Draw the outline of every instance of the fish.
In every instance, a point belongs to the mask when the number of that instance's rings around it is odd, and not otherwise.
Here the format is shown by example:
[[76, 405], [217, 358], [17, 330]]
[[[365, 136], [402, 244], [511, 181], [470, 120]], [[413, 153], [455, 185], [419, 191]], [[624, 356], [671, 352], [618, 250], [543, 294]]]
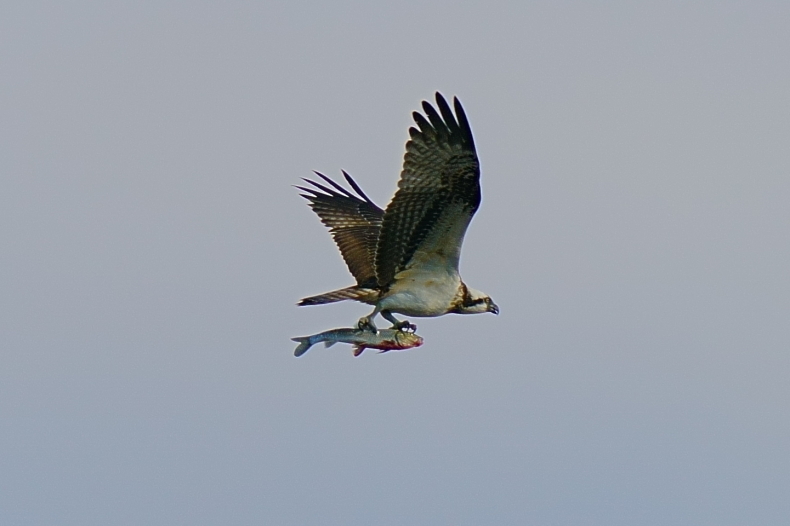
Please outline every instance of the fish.
[[338, 343], [348, 343], [354, 345], [353, 353], [356, 358], [367, 348], [379, 349], [381, 353], [393, 350], [404, 350], [421, 346], [424, 342], [423, 338], [413, 332], [397, 329], [383, 329], [376, 332], [354, 328], [337, 328], [309, 336], [292, 338], [291, 340], [299, 343], [294, 352], [294, 356], [299, 357], [315, 344], [323, 341], [326, 348]]

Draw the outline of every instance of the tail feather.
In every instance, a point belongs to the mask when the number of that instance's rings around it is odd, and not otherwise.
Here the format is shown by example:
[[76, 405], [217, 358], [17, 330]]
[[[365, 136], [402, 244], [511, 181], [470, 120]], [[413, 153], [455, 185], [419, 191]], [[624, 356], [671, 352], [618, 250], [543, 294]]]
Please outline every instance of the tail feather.
[[353, 286], [333, 291], [322, 294], [301, 299], [298, 303], [299, 306], [317, 305], [347, 300], [353, 300], [371, 304], [375, 302], [378, 296], [378, 291], [374, 289]]
[[294, 356], [298, 357], [304, 354], [313, 344], [310, 337], [296, 337], [291, 340], [299, 343], [294, 352]]

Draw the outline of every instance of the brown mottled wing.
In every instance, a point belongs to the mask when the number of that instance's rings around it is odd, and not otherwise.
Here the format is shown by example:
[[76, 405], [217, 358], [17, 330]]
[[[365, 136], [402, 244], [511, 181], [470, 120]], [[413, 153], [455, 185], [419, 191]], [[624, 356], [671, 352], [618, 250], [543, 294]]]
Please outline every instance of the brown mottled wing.
[[310, 206], [329, 229], [350, 271], [360, 287], [376, 287], [376, 279], [374, 263], [376, 247], [384, 211], [373, 203], [347, 173], [343, 172], [345, 179], [358, 195], [353, 194], [321, 173], [314, 172], [332, 187], [307, 179], [303, 179], [315, 188], [296, 187], [304, 193], [300, 194], [308, 200]]
[[397, 191], [384, 214], [376, 255], [376, 275], [380, 286], [386, 286], [392, 282], [396, 274], [407, 267], [425, 261], [412, 262], [416, 252], [436, 263], [457, 267], [461, 246], [466, 229], [480, 202], [479, 164], [470, 127], [463, 109], [458, 99], [454, 99], [455, 116], [441, 94], [435, 93], [438, 111], [425, 100], [422, 105], [425, 116], [414, 111], [413, 117], [417, 126], [409, 129], [410, 139], [407, 143], [402, 172]]

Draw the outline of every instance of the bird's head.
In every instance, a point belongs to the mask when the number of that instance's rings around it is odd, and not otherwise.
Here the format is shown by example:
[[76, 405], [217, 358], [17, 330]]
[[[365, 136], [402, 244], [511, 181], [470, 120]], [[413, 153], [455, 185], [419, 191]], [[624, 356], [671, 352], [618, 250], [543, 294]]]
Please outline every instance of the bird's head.
[[480, 291], [467, 287], [460, 306], [454, 312], [461, 314], [473, 314], [490, 312], [499, 315], [499, 309], [490, 296]]

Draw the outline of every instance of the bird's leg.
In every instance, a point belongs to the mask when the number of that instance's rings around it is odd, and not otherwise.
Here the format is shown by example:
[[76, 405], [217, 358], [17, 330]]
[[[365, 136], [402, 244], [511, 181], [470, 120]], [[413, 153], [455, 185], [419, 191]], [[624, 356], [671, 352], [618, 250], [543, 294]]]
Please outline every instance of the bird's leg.
[[380, 312], [385, 319], [393, 324], [392, 328], [400, 330], [409, 330], [415, 332], [417, 327], [406, 320], [400, 321], [388, 310], [384, 310]]
[[373, 321], [373, 319], [379, 311], [378, 305], [376, 306], [372, 313], [359, 319], [358, 324], [358, 330], [370, 330], [373, 334], [377, 334], [377, 329]]

